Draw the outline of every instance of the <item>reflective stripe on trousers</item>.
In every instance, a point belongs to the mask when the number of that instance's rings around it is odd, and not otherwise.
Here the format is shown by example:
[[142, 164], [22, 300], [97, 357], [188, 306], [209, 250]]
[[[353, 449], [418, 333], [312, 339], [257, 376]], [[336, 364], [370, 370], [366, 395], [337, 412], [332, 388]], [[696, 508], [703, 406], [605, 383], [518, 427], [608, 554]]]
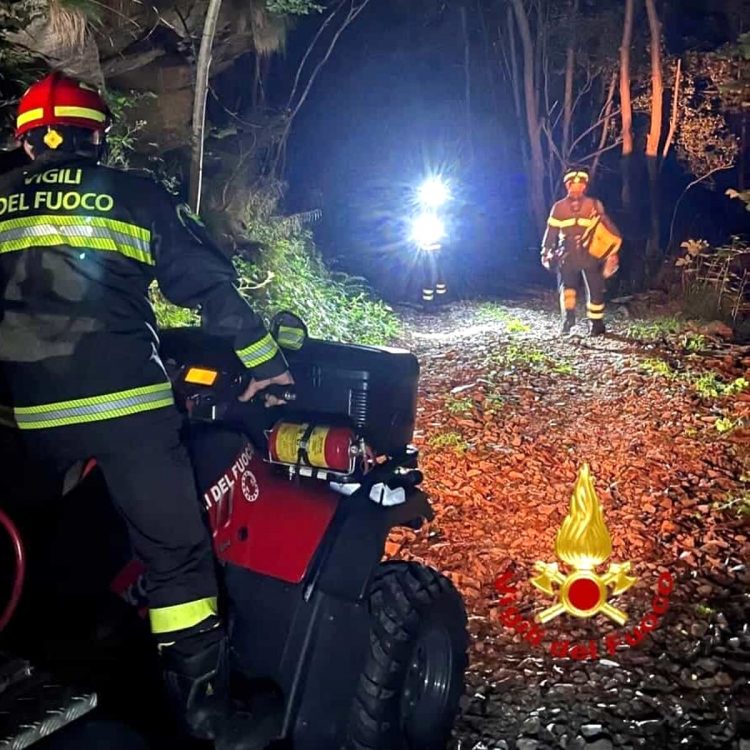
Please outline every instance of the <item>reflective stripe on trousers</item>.
[[217, 615], [217, 597], [209, 597], [166, 607], [155, 608], [149, 609], [149, 616], [151, 631], [155, 636], [193, 628], [208, 619]]
[[172, 405], [174, 401], [171, 384], [167, 382], [129, 389], [124, 391], [61, 402], [23, 407], [0, 407], [0, 423], [25, 430], [50, 428], [112, 419]]

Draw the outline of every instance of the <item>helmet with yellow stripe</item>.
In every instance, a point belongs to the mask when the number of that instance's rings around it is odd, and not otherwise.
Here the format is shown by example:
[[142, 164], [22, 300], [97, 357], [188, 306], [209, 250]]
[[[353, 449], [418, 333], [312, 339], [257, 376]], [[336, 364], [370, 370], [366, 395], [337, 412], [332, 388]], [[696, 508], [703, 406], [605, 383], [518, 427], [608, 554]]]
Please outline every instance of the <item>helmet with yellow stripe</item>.
[[567, 189], [572, 184], [582, 183], [587, 186], [589, 179], [589, 175], [588, 170], [584, 167], [574, 167], [565, 171], [563, 178], [563, 183]]
[[99, 93], [94, 87], [65, 75], [59, 71], [54, 71], [30, 86], [22, 96], [19, 105], [17, 114], [15, 136], [20, 141], [36, 130], [35, 135], [42, 130], [46, 131], [41, 139], [47, 148], [56, 149], [65, 141], [65, 130], [72, 129], [87, 131], [91, 134], [99, 133], [101, 138], [109, 128], [112, 118], [110, 110]]

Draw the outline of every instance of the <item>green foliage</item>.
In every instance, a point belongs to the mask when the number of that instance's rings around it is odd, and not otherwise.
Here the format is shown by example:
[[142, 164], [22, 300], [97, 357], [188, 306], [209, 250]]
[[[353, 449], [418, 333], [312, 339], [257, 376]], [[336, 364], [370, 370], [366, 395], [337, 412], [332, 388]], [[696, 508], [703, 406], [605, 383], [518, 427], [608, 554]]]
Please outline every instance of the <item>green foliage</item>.
[[489, 414], [495, 414], [502, 410], [505, 404], [504, 398], [494, 394], [489, 394], [484, 401], [485, 408], [485, 412]]
[[[240, 279], [239, 289], [257, 312], [269, 319], [279, 310], [288, 310], [297, 314], [305, 321], [311, 336], [335, 341], [376, 345], [388, 345], [400, 332], [400, 325], [392, 310], [382, 302], [372, 298], [366, 289], [358, 282], [332, 274], [324, 265], [308, 233], [294, 231], [286, 238], [273, 237], [275, 227], [268, 227], [264, 232], [269, 243], [256, 264], [242, 258], [235, 258], [234, 263]], [[175, 308], [159, 295], [154, 297], [159, 325], [192, 325], [197, 320], [193, 313]], [[255, 225], [256, 237], [261, 229]]]
[[149, 297], [156, 315], [157, 322], [160, 328], [167, 328], [199, 325], [200, 321], [196, 312], [186, 308], [178, 307], [168, 302], [159, 289], [155, 281], [149, 289]]
[[507, 323], [506, 328], [508, 332], [513, 333], [526, 333], [531, 331], [531, 326], [525, 323], [518, 319], [514, 318]]
[[666, 362], [662, 360], [653, 358], [648, 358], [639, 364], [640, 369], [653, 375], [657, 375], [672, 379], [676, 378], [677, 375], [670, 365]]
[[447, 411], [452, 414], [463, 415], [470, 413], [474, 407], [474, 403], [473, 399], [466, 397], [461, 398], [451, 397], [446, 401], [445, 406]]
[[634, 321], [628, 326], [627, 333], [628, 335], [641, 340], [650, 341], [657, 340], [669, 334], [676, 334], [684, 327], [684, 323], [674, 316], [662, 316], [650, 320]]
[[716, 374], [710, 371], [693, 378], [692, 383], [696, 391], [704, 398], [718, 398], [731, 395], [734, 395], [743, 391], [750, 385], [744, 377], [739, 377], [727, 384], [720, 380]]
[[544, 366], [547, 361], [547, 357], [544, 352], [534, 346], [526, 345], [512, 344], [507, 345], [503, 358], [506, 363], [524, 363], [533, 366]]
[[492, 302], [483, 302], [477, 306], [477, 313], [479, 317], [484, 319], [505, 321], [510, 317], [509, 312], [504, 308], [502, 306]]
[[551, 368], [553, 372], [560, 374], [568, 375], [572, 375], [574, 371], [571, 363], [567, 362], [562, 362], [556, 364]]
[[431, 447], [438, 448], [451, 448], [460, 453], [464, 452], [470, 447], [468, 442], [464, 439], [460, 433], [456, 432], [446, 432], [434, 435], [429, 438], [428, 443]]
[[729, 432], [741, 425], [741, 420], [734, 420], [728, 417], [721, 417], [716, 420], [715, 425], [716, 430], [720, 433], [724, 433]]
[[363, 279], [332, 273], [325, 265], [313, 242], [311, 234], [300, 221], [272, 216], [273, 201], [260, 195], [247, 208], [244, 220], [248, 240], [259, 243], [264, 247], [255, 263], [236, 257], [235, 262], [241, 281], [241, 289], [254, 307], [269, 317], [281, 310], [290, 310], [304, 319], [311, 335], [341, 342], [386, 345], [401, 333], [399, 322], [390, 307], [372, 296]]
[[709, 618], [713, 614], [715, 610], [707, 605], [702, 603], [695, 604], [695, 611], [699, 616]]
[[[363, 279], [332, 272], [327, 268], [315, 246], [310, 232], [304, 226], [307, 217], [281, 217], [274, 215], [277, 197], [270, 190], [248, 193], [243, 204], [231, 214], [232, 224], [242, 228], [243, 236], [236, 239], [262, 248], [253, 260], [237, 255], [233, 261], [239, 277], [239, 289], [254, 309], [268, 321], [279, 311], [287, 310], [300, 316], [306, 322], [310, 336], [341, 342], [388, 346], [401, 332], [400, 323], [390, 307], [372, 296]], [[160, 308], [159, 325], [164, 320], [184, 320], [166, 304]], [[216, 218], [227, 218], [215, 210], [202, 217], [209, 228], [222, 225]]]
[[107, 94], [107, 103], [113, 113], [113, 124], [107, 136], [108, 152], [107, 157], [104, 162], [107, 166], [124, 169], [128, 169], [130, 165], [130, 156], [135, 150], [137, 141], [136, 137], [138, 132], [145, 126], [146, 122], [142, 120], [133, 121], [129, 116], [128, 112], [140, 102], [148, 98], [157, 98], [153, 92], [126, 91], [110, 90]]
[[684, 345], [686, 350], [693, 353], [701, 351], [707, 346], [707, 337], [701, 334], [688, 334], [685, 338]]
[[320, 13], [325, 7], [309, 0], [265, 0], [266, 10], [273, 13], [288, 15], [307, 15], [313, 13]]
[[750, 491], [745, 490], [736, 496], [728, 496], [724, 503], [714, 504], [715, 509], [722, 511], [730, 511], [738, 516], [742, 518], [750, 518]]
[[500, 348], [491, 354], [487, 359], [486, 364], [491, 367], [492, 365], [505, 367], [518, 366], [525, 366], [538, 371], [552, 372], [560, 374], [571, 375], [574, 371], [571, 363], [563, 359], [555, 359], [551, 357], [544, 351], [528, 342], [520, 343], [510, 342], [504, 349]]

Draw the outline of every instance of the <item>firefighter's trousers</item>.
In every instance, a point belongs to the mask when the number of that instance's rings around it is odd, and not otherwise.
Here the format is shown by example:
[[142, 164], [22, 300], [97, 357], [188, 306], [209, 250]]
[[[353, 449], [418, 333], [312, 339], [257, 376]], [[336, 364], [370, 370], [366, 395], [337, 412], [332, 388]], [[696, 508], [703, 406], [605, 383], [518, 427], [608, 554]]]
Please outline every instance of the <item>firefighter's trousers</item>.
[[440, 250], [435, 250], [431, 251], [426, 251], [424, 255], [422, 271], [422, 304], [429, 305], [442, 302], [447, 292], [447, 285], [444, 277], [443, 266], [440, 255]]
[[577, 290], [582, 275], [585, 284], [588, 320], [603, 320], [605, 308], [605, 281], [603, 273], [603, 264], [589, 257], [581, 259], [569, 254], [562, 261], [558, 269], [558, 285], [560, 296], [560, 304], [562, 316], [574, 315], [577, 302]]
[[125, 521], [134, 553], [144, 564], [151, 630], [159, 641], [168, 642], [205, 628], [216, 616], [217, 581], [210, 535], [202, 514], [188, 451], [179, 438], [183, 420], [173, 406], [115, 419], [48, 429], [17, 431], [19, 444], [25, 451], [26, 460], [44, 474], [58, 481], [77, 461], [94, 458], [102, 472], [113, 503]]

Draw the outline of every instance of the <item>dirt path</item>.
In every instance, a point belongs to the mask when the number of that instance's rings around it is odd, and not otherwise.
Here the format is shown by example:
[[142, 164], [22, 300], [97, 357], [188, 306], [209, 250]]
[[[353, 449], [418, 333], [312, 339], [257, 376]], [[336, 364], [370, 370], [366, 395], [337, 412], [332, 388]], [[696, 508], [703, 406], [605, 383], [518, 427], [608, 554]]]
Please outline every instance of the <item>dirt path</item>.
[[[405, 315], [409, 336], [404, 343], [418, 355], [422, 370], [417, 442], [437, 517], [419, 533], [395, 532], [389, 540], [389, 555], [425, 561], [449, 575], [464, 595], [469, 610], [472, 639], [470, 683], [451, 750], [490, 750], [502, 748], [738, 748], [750, 750], [750, 599], [748, 417], [750, 413], [749, 352], [730, 350], [703, 336], [672, 336], [653, 346], [626, 336], [632, 321], [613, 326], [617, 338], [558, 337], [558, 320], [549, 301], [520, 308], [492, 304], [454, 305], [438, 316]], [[578, 470], [589, 463], [611, 541], [611, 555], [604, 564], [630, 562], [635, 583], [612, 601], [629, 616], [623, 627], [601, 614], [587, 620], [564, 614], [537, 628], [544, 636], [531, 637], [520, 623], [556, 601], [530, 584], [536, 561], [555, 563], [555, 538], [568, 511]], [[502, 573], [517, 592], [502, 599], [493, 584]], [[673, 590], [653, 604], [658, 585], [666, 592], [673, 581]], [[644, 623], [650, 632], [636, 626], [654, 609], [659, 612]]]

